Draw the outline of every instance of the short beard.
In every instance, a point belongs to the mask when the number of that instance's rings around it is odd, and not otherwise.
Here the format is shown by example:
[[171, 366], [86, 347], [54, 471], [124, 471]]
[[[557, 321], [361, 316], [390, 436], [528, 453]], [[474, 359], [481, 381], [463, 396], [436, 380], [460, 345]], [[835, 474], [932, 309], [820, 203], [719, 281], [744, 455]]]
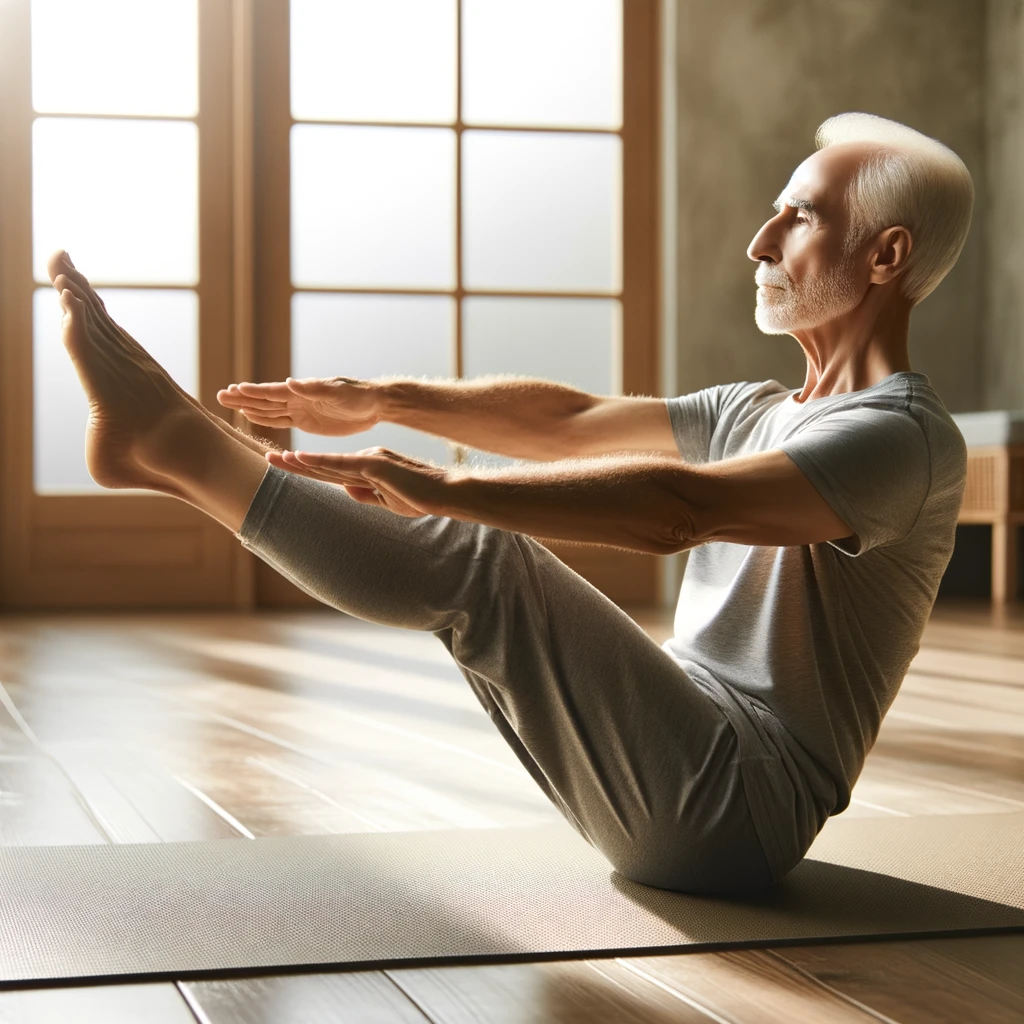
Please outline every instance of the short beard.
[[[819, 277], [810, 279], [796, 287], [781, 269], [772, 265], [762, 264], [757, 273], [757, 282], [780, 286], [784, 291], [771, 301], [758, 301], [755, 308], [755, 323], [762, 332], [771, 335], [780, 335], [817, 327], [848, 313], [856, 307], [861, 297], [856, 285], [853, 271], [854, 262], [850, 255], [845, 254], [840, 261]], [[768, 295], [777, 294], [769, 290]]]

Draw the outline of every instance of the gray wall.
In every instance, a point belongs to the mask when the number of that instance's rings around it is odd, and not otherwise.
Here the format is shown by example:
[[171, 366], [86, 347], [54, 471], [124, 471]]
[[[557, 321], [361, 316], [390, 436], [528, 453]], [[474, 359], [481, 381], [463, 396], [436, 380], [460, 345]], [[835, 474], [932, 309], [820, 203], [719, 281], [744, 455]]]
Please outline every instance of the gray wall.
[[987, 58], [985, 65], [988, 206], [985, 224], [988, 244], [983, 319], [986, 342], [984, 384], [986, 408], [1024, 408], [1024, 3], [1020, 0], [988, 0]]
[[[795, 166], [812, 151], [815, 127], [829, 115], [857, 109], [900, 120], [948, 144], [961, 155], [974, 176], [978, 195], [971, 234], [957, 267], [913, 315], [911, 338], [912, 365], [929, 376], [951, 412], [986, 407], [986, 378], [1003, 380], [1005, 358], [991, 360], [988, 375], [982, 347], [986, 211], [984, 71], [988, 36], [984, 3], [962, 0], [676, 0], [677, 288], [676, 300], [677, 392], [685, 392], [721, 382], [776, 378], [792, 388], [803, 384], [805, 363], [794, 339], [761, 335], [753, 323], [753, 269], [744, 252]], [[1006, 131], [1001, 167], [1007, 177], [1018, 167], [1022, 127], [1017, 123], [1013, 140]], [[1006, 292], [1024, 267], [1018, 257], [1004, 275]], [[1015, 0], [1017, 41], [1002, 40], [999, 45], [1020, 47], [1020, 0]], [[1019, 257], [1023, 241], [1020, 231], [1007, 224]]]

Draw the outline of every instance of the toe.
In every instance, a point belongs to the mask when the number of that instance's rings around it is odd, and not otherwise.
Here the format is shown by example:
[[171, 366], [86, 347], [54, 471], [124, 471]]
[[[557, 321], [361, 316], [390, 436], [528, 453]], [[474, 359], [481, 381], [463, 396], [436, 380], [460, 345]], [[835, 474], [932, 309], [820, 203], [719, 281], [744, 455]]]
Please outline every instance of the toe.
[[59, 299], [61, 305], [65, 312], [73, 312], [82, 308], [82, 300], [69, 288], [65, 287], [60, 290]]
[[57, 274], [53, 282], [55, 289], [60, 293], [70, 292], [79, 302], [92, 308], [97, 312], [101, 312], [96, 307], [98, 298], [87, 284], [83, 287], [75, 278], [65, 273]]
[[67, 265], [62, 265], [58, 276], [63, 276], [70, 280], [77, 288], [94, 306], [105, 311], [105, 305], [95, 291], [87, 278], [68, 261]]
[[65, 250], [61, 249], [52, 253], [47, 262], [47, 270], [50, 280], [55, 283], [56, 277], [61, 274], [66, 274], [69, 270], [73, 270], [74, 266]]
[[66, 288], [60, 292], [59, 299], [63, 313], [62, 322], [63, 329], [62, 338], [65, 347], [74, 360], [77, 355], [83, 334], [84, 325], [83, 321], [84, 303], [70, 289]]
[[91, 304], [99, 312], [106, 312], [106, 307], [102, 300], [95, 291], [86, 277], [75, 267], [65, 250], [58, 250], [49, 257], [47, 264], [48, 274], [55, 287], [59, 289], [63, 287], [72, 287], [80, 297]]

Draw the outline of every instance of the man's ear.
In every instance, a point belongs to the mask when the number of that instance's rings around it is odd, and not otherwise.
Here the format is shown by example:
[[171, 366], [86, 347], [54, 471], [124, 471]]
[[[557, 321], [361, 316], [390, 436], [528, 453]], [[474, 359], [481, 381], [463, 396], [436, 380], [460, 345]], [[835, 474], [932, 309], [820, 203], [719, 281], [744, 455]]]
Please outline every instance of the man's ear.
[[907, 263], [912, 247], [912, 238], [909, 230], [902, 226], [893, 226], [882, 231], [877, 238], [872, 259], [870, 279], [871, 283], [883, 284], [893, 280], [906, 270]]

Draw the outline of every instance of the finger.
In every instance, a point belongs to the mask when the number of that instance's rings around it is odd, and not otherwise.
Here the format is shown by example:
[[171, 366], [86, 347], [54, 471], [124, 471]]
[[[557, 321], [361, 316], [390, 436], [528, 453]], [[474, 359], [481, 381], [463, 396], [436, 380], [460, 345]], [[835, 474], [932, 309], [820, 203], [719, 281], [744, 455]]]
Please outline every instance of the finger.
[[376, 457], [387, 461], [378, 465], [388, 463], [401, 464], [413, 468], [433, 468], [430, 463], [378, 446], [371, 448], [363, 449], [353, 454], [369, 457]]
[[292, 397], [292, 393], [284, 382], [266, 382], [260, 383], [243, 382], [229, 386], [233, 389], [239, 394], [256, 398], [265, 399], [286, 400]]
[[383, 500], [380, 494], [372, 488], [363, 486], [349, 485], [342, 485], [347, 494], [359, 503], [383, 506]]
[[254, 411], [273, 413], [283, 413], [288, 411], [287, 403], [281, 401], [277, 401], [257, 398], [246, 395], [239, 395], [238, 397], [241, 401], [241, 407], [245, 409], [251, 409]]
[[365, 484], [366, 480], [357, 466], [353, 465], [350, 459], [345, 454], [306, 452], [286, 451], [281, 454], [289, 464], [300, 466], [337, 478]]
[[294, 451], [289, 453], [297, 462], [308, 466], [348, 473], [362, 473], [367, 465], [367, 461], [355, 453], [327, 453], [300, 451]]
[[223, 390], [217, 393], [217, 399], [219, 403], [227, 408], [236, 409], [241, 409], [247, 405], [250, 400], [239, 394], [235, 393], [233, 394]]
[[286, 458], [286, 453], [269, 450], [265, 453], [265, 457], [270, 464], [278, 468], [283, 469], [296, 474], [309, 477], [313, 479], [324, 479], [324, 477], [317, 471], [309, 467], [305, 467], [295, 462]]
[[340, 473], [344, 473], [348, 476], [353, 476], [354, 474], [334, 465], [329, 461], [332, 457], [310, 453], [310, 457], [307, 461], [300, 460], [297, 453], [293, 451], [286, 450], [281, 453], [282, 460], [288, 465], [297, 468], [301, 468], [327, 475], [328, 474], [336, 476]]
[[296, 426], [291, 415], [287, 413], [279, 415], [253, 410], [240, 409], [242, 413], [249, 422], [263, 426], [268, 426], [278, 428], [283, 428]]
[[287, 411], [287, 406], [285, 402], [260, 399], [242, 394], [236, 391], [232, 392], [223, 388], [217, 395], [219, 403], [234, 408], [246, 408], [265, 411]]
[[330, 453], [301, 453], [307, 457], [305, 461], [299, 460], [298, 453], [291, 451], [281, 452], [283, 463], [291, 468], [313, 475], [318, 479], [341, 485], [349, 485], [362, 487], [377, 488], [380, 482], [368, 477], [362, 470], [351, 464], [347, 456]]
[[286, 453], [293, 457], [299, 462], [312, 466], [343, 465], [346, 461], [346, 454], [326, 453], [310, 452], [297, 450]]
[[383, 463], [362, 457], [354, 453], [326, 453], [295, 451], [287, 454], [298, 464], [336, 474], [340, 477], [365, 479], [378, 482]]
[[295, 461], [290, 453], [268, 451], [265, 456], [268, 462], [272, 465], [298, 475], [340, 486], [348, 485], [373, 490], [366, 480], [356, 474], [340, 474], [327, 469], [320, 469], [303, 465]]
[[330, 382], [320, 378], [313, 378], [295, 379], [288, 377], [285, 383], [287, 387], [292, 393], [310, 397], [321, 396], [332, 393], [336, 390]]

